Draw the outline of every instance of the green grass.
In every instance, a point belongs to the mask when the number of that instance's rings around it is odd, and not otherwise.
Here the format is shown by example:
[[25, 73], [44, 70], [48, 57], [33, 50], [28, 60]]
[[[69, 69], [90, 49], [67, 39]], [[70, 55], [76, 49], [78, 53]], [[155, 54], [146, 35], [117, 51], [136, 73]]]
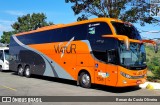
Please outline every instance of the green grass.
[[[146, 49], [147, 61], [148, 68], [147, 75], [147, 80], [153, 82], [159, 82], [160, 84], [160, 77], [155, 76], [153, 72], [151, 72], [149, 68], [153, 67], [156, 68], [156, 66], [154, 66], [153, 61], [154, 63], [153, 58], [157, 58], [159, 60], [157, 62], [160, 66], [160, 51], [157, 53], [154, 52], [154, 50], [153, 46], [150, 46], [146, 45]], [[160, 50], [160, 45], [159, 48]], [[156, 69], [152, 70], [153, 71]]]
[[151, 77], [155, 75], [150, 71], [148, 69], [147, 73], [148, 74], [146, 75]]

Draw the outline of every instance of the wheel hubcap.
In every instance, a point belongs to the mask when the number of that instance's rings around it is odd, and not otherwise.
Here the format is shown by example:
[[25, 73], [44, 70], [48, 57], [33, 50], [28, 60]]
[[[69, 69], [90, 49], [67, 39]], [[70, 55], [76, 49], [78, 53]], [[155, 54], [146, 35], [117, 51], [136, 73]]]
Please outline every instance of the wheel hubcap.
[[19, 73], [21, 74], [23, 70], [21, 69], [23, 68], [19, 68]]
[[31, 74], [30, 73], [29, 68], [26, 69], [26, 74], [27, 76]]
[[85, 74], [82, 76], [82, 83], [86, 85], [90, 83], [90, 79], [89, 75]]

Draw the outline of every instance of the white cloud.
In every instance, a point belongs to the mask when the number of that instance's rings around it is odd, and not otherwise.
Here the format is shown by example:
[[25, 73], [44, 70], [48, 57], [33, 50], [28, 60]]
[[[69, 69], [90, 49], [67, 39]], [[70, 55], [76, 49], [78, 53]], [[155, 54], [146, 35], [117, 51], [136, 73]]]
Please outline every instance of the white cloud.
[[153, 30], [146, 32], [147, 33], [160, 33], [160, 31], [158, 30]]
[[8, 25], [4, 25], [0, 24], [0, 32], [7, 31], [11, 31], [12, 30], [11, 26]]
[[6, 20], [4, 20], [0, 19], [0, 37], [2, 35], [3, 31], [9, 31], [13, 30], [11, 26], [12, 23], [13, 25], [14, 21]]
[[10, 25], [14, 23], [14, 21], [8, 20], [4, 20], [0, 19], [0, 24]]
[[25, 13], [21, 11], [12, 10], [8, 10], [6, 11], [5, 12], [5, 13], [16, 16], [21, 16], [25, 14]]
[[3, 34], [3, 31], [11, 31], [12, 30], [11, 26], [4, 25], [0, 24], [0, 39], [2, 34]]

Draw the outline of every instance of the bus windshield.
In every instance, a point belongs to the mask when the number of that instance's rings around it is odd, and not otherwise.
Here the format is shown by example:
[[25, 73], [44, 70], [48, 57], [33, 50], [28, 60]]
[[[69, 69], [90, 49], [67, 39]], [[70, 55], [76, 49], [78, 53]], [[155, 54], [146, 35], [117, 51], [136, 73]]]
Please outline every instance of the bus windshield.
[[4, 50], [5, 59], [8, 60], [9, 60], [9, 50]]
[[136, 28], [132, 25], [126, 24], [126, 23], [112, 22], [112, 24], [115, 30], [117, 35], [124, 35], [131, 39], [133, 39], [142, 40], [140, 35]]
[[119, 50], [120, 56], [120, 64], [126, 67], [143, 67], [145, 66], [146, 68], [146, 55], [145, 48], [143, 44], [134, 43], [130, 43], [130, 50], [126, 50], [124, 43], [121, 42], [120, 45], [119, 49], [120, 51]]

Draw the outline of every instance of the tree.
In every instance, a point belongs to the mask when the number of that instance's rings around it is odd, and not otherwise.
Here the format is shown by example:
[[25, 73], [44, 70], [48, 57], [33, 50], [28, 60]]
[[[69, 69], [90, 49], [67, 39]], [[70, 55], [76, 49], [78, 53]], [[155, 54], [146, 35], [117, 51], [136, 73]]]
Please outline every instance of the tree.
[[[150, 6], [149, 3], [146, 2], [146, 0], [111, 0], [65, 0], [66, 3], [70, 3], [75, 4], [71, 7], [75, 15], [83, 14], [81, 15], [84, 17], [95, 16], [100, 17], [104, 17], [115, 18], [120, 19], [124, 21], [136, 23], [134, 22], [140, 22], [140, 23], [142, 26], [146, 24], [144, 23], [149, 23], [149, 24], [153, 23], [157, 23], [159, 20], [156, 19], [149, 16], [149, 10]], [[86, 18], [83, 19], [86, 20]]]
[[17, 18], [17, 22], [15, 22], [15, 23], [11, 25], [13, 29], [13, 31], [5, 32], [3, 32], [3, 36], [2, 34], [0, 42], [3, 43], [9, 43], [10, 41], [10, 36], [17, 33], [24, 32], [28, 31], [35, 30], [38, 28], [51, 25], [54, 23], [50, 22], [46, 22], [47, 17], [42, 13], [35, 13], [31, 14], [28, 14], [21, 17], [19, 17]]
[[16, 33], [24, 32], [28, 31], [35, 30], [38, 28], [50, 25], [54, 24], [50, 22], [48, 23], [45, 21], [47, 17], [42, 13], [36, 13], [38, 14], [34, 13], [32, 14], [31, 15], [29, 14], [25, 15], [21, 17], [19, 17], [17, 18], [17, 22], [16, 22], [12, 25], [11, 25], [13, 29], [14, 29]]
[[0, 42], [3, 43], [8, 44], [10, 41], [10, 36], [14, 34], [16, 32], [12, 31], [6, 32], [4, 30], [2, 37], [1, 35], [1, 39]]

